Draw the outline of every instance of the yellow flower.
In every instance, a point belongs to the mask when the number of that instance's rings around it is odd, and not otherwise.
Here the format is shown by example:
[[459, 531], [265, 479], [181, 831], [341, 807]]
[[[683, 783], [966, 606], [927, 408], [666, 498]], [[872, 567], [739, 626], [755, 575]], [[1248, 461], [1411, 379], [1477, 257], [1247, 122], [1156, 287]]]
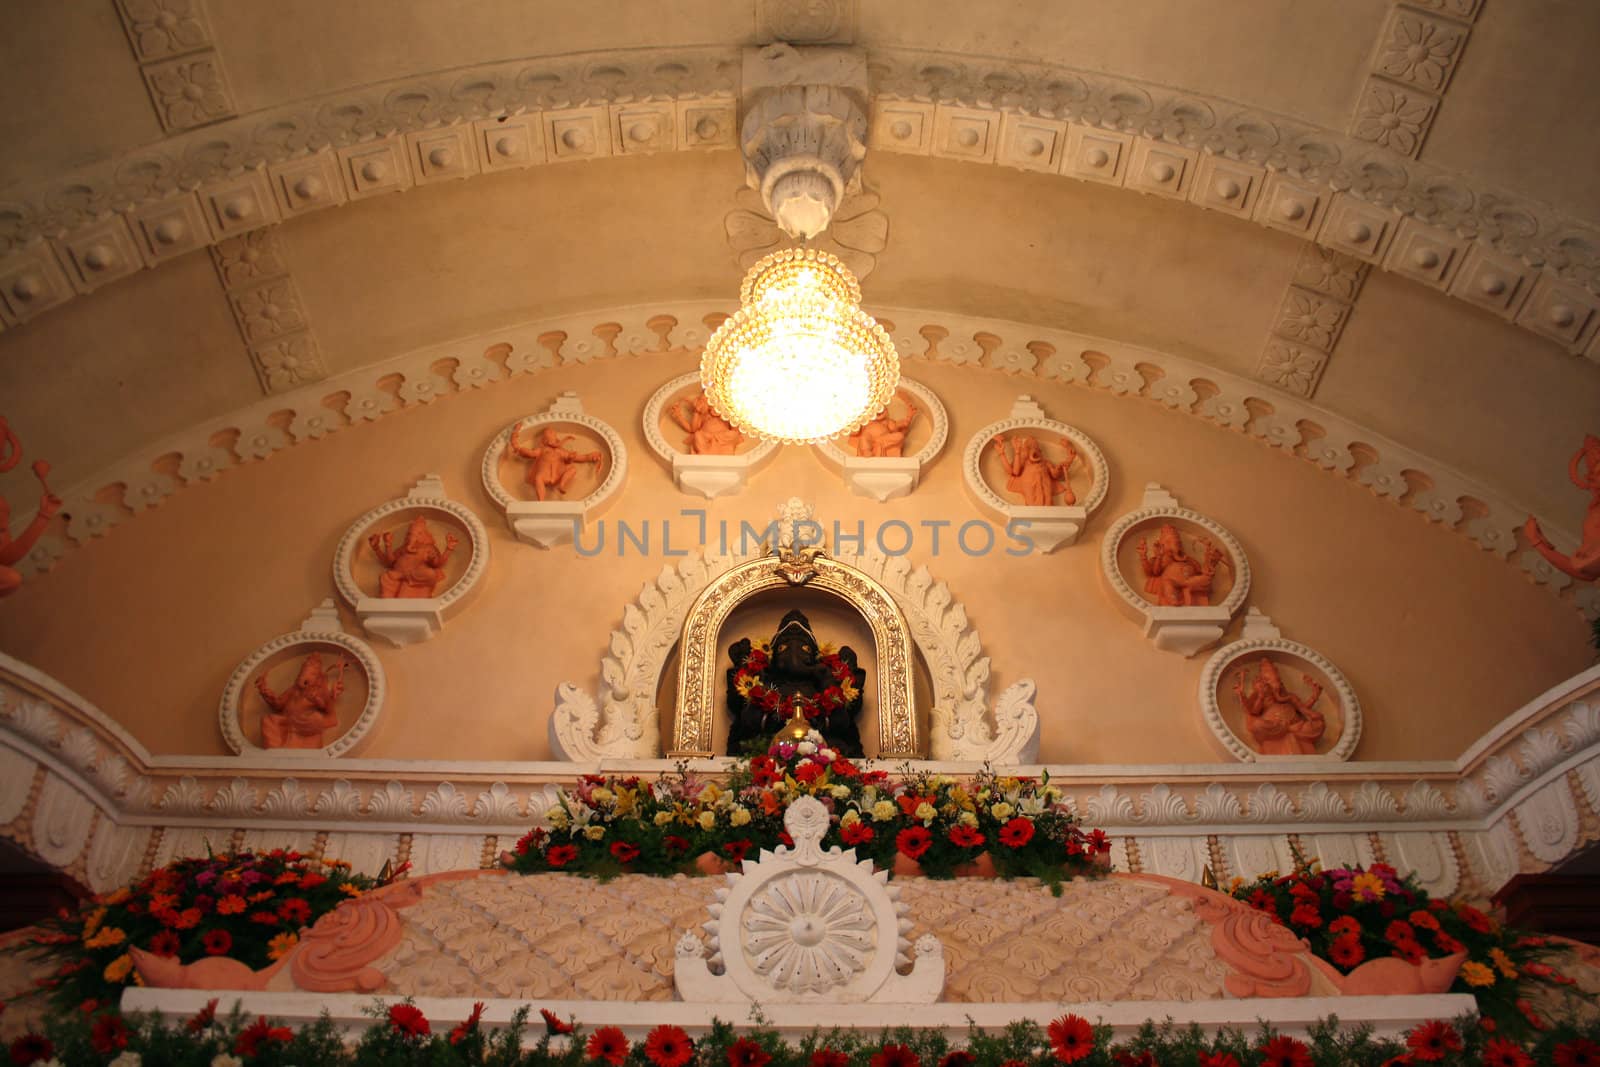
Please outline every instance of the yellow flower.
[[284, 932], [273, 937], [269, 943], [269, 958], [275, 960], [280, 958], [289, 952], [298, 942], [298, 937], [295, 933]]
[[1469, 960], [1463, 964], [1460, 970], [1460, 976], [1468, 985], [1476, 987], [1486, 987], [1495, 983], [1496, 979], [1495, 971], [1479, 962]]
[[874, 821], [881, 822], [892, 821], [896, 816], [896, 805], [890, 800], [880, 800], [873, 807], [871, 814]]
[[672, 822], [674, 818], [673, 812], [669, 810], [661, 810], [655, 814], [653, 820], [656, 826], [664, 826]]
[[1506, 978], [1514, 979], [1518, 977], [1518, 971], [1512, 960], [1498, 947], [1492, 947], [1489, 952], [1490, 956], [1495, 965]]
[[604, 825], [591, 824], [584, 828], [585, 836], [590, 840], [598, 841], [604, 836], [606, 829]]
[[735, 827], [747, 825], [751, 820], [750, 812], [742, 806], [733, 807], [730, 817], [730, 823]]
[[92, 937], [86, 938], [84, 944], [90, 948], [108, 947], [123, 943], [126, 939], [126, 935], [120, 928], [112, 927], [105, 927]]
[[1229, 889], [1230, 893], [1236, 891], [1245, 884], [1244, 879], [1238, 876], [1234, 876], [1229, 883]]
[[701, 803], [706, 804], [711, 804], [716, 802], [723, 792], [713, 783], [707, 783], [702, 790], [698, 798]]
[[706, 810], [702, 810], [698, 817], [698, 822], [702, 829], [708, 831], [714, 828], [716, 823], [716, 816], [714, 811]]
[[992, 806], [990, 812], [993, 817], [998, 820], [1004, 820], [1009, 818], [1013, 814], [1014, 810], [1013, 806], [1008, 803], [1002, 802]]
[[339, 885], [339, 890], [343, 893], [353, 898], [361, 896], [363, 892], [361, 888], [352, 883], [345, 882]]
[[933, 806], [924, 801], [916, 807], [914, 814], [915, 818], [925, 823], [930, 821], [936, 817], [937, 813]]
[[102, 899], [103, 904], [114, 906], [122, 903], [129, 899], [131, 895], [130, 890], [126, 887], [122, 887]]
[[559, 807], [551, 809], [547, 814], [547, 820], [553, 829], [565, 829], [569, 822], [569, 817], [567, 811]]
[[976, 814], [971, 811], [963, 811], [957, 818], [958, 823], [970, 827], [976, 827], [978, 822]]
[[107, 965], [103, 972], [103, 977], [108, 982], [117, 983], [124, 982], [132, 968], [132, 962], [130, 954], [124, 953]]
[[591, 795], [595, 806], [598, 806], [610, 803], [615, 799], [614, 794], [608, 789], [604, 787], [594, 789]]
[[860, 815], [858, 811], [851, 809], [845, 812], [841, 818], [841, 826], [846, 825], [852, 825], [860, 821]]
[[93, 935], [107, 914], [107, 907], [96, 908], [88, 917], [84, 927], [83, 936], [86, 941]]
[[1368, 901], [1381, 899], [1385, 894], [1385, 889], [1382, 881], [1377, 875], [1370, 872], [1363, 872], [1353, 877], [1351, 891], [1355, 899], [1359, 901]]
[[328, 866], [344, 870], [349, 870], [352, 866], [351, 862], [340, 860], [333, 860], [325, 859], [321, 862]]

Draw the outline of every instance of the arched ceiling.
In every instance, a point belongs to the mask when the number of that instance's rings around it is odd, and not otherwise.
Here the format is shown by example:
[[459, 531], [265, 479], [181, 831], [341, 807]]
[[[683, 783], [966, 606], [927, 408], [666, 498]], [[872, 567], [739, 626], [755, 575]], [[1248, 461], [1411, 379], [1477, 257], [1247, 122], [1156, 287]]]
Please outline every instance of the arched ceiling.
[[[1566, 459], [1600, 411], [1600, 192], [1600, 98], [1590, 60], [1600, 39], [1600, 8], [1561, 0], [1233, 0], [1229, 4], [860, 0], [574, 4], [517, 0], [451, 6], [419, 0], [251, 5], [186, 0], [99, 0], [73, 5], [13, 5], [0, 14], [0, 87], [10, 103], [0, 131], [0, 407], [31, 453], [54, 461], [61, 484], [93, 497], [128, 458], [160, 454], [161, 442], [277, 395], [420, 349], [587, 309], [735, 297], [740, 256], [771, 237], [751, 215], [733, 135], [741, 48], [780, 37], [864, 48], [872, 71], [874, 126], [856, 224], [836, 231], [865, 266], [868, 303], [1035, 324], [1166, 352], [1367, 428], [1570, 531], [1583, 504], [1565, 480]], [[17, 470], [0, 481], [22, 520], [35, 493]], [[495, 157], [508, 132], [532, 155]], [[1163, 159], [1179, 167], [1169, 187], [1154, 178]]]

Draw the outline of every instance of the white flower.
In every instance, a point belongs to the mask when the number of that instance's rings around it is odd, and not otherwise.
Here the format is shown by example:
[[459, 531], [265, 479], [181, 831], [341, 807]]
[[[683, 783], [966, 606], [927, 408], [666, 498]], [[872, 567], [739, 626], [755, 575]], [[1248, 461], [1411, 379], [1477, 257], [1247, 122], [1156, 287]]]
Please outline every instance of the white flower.
[[1045, 800], [1041, 797], [1030, 797], [1021, 799], [1018, 806], [1021, 814], [1032, 817], [1042, 814], [1045, 809]]
[[824, 739], [818, 730], [813, 729], [808, 731], [806, 738], [804, 743], [809, 743], [815, 746], [820, 746], [824, 743]]
[[832, 763], [838, 759], [838, 753], [830, 748], [820, 748], [817, 754], [819, 761], [826, 763]]
[[838, 800], [845, 800], [849, 798], [851, 792], [849, 787], [845, 785], [834, 785], [830, 791], [832, 796]]
[[796, 750], [799, 755], [804, 756], [809, 756], [817, 752], [818, 746], [811, 741], [807, 740], [798, 743]]
[[243, 1061], [239, 1058], [226, 1053], [219, 1053], [211, 1059], [210, 1067], [243, 1067]]

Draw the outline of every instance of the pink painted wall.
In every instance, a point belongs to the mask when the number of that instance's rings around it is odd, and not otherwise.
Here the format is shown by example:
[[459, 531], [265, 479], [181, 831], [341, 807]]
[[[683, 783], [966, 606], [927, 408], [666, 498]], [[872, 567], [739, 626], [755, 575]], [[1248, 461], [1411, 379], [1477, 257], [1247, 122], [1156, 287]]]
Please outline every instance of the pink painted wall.
[[[224, 754], [215, 711], [229, 672], [260, 643], [295, 626], [332, 589], [330, 560], [346, 525], [432, 471], [489, 526], [494, 555], [482, 585], [434, 641], [400, 650], [374, 643], [389, 678], [390, 702], [361, 755], [398, 758], [546, 759], [547, 723], [558, 682], [590, 688], [621, 610], [662, 567], [661, 522], [671, 520], [674, 550], [691, 545], [699, 525], [679, 509], [705, 507], [713, 534], [719, 519], [765, 525], [781, 500], [795, 494], [813, 503], [825, 525], [902, 519], [917, 531], [912, 558], [951, 586], [993, 657], [992, 695], [1023, 676], [1037, 680], [1045, 760], [1089, 763], [1214, 762], [1223, 752], [1202, 723], [1195, 698], [1202, 662], [1156, 651], [1100, 587], [1099, 540], [1117, 516], [1139, 505], [1144, 484], [1155, 480], [1232, 531], [1248, 550], [1254, 578], [1250, 599], [1291, 637], [1320, 650], [1343, 669], [1362, 701], [1366, 722], [1358, 760], [1451, 759], [1501, 717], [1590, 662], [1586, 623], [1570, 608], [1461, 536], [1283, 452], [1152, 403], [984, 372], [911, 362], [906, 372], [936, 390], [951, 411], [951, 439], [914, 496], [883, 505], [851, 494], [809, 449], [785, 448], [739, 496], [709, 502], [679, 494], [643, 440], [638, 423], [647, 397], [660, 383], [697, 365], [691, 353], [571, 366], [452, 396], [289, 449], [190, 488], [76, 552], [0, 606], [0, 648], [57, 677], [119, 720], [155, 753]], [[967, 496], [959, 458], [969, 436], [1007, 411], [1021, 391], [1032, 390], [1050, 416], [1085, 430], [1110, 457], [1112, 490], [1077, 546], [1029, 558], [970, 556], [953, 547], [955, 529], [972, 518], [994, 520]], [[484, 447], [511, 420], [541, 411], [565, 388], [579, 391], [589, 412], [615, 425], [629, 445], [631, 469], [621, 495], [606, 511], [606, 552], [586, 560], [569, 547], [546, 552], [513, 541], [477, 478]], [[652, 525], [651, 556], [617, 555], [614, 524]], [[948, 520], [935, 556], [926, 521]]]

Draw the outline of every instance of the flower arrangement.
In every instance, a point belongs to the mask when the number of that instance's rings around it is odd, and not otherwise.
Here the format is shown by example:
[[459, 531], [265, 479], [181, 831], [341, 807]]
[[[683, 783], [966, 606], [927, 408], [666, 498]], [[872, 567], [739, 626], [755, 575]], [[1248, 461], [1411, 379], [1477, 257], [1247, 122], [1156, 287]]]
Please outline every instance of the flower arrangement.
[[756, 850], [792, 843], [783, 828], [783, 812], [798, 797], [814, 796], [830, 811], [830, 827], [823, 844], [852, 850], [884, 869], [916, 863], [928, 877], [949, 877], [987, 853], [1001, 877], [1039, 877], [1058, 891], [1062, 879], [1101, 872], [1111, 843], [1101, 831], [1084, 832], [1049, 779], [999, 777], [986, 771], [969, 780], [912, 773], [892, 779], [887, 772], [860, 766], [829, 748], [814, 730], [804, 740], [774, 743], [767, 752], [736, 764], [725, 785], [698, 778], [682, 769], [647, 785], [635, 777], [584, 776], [573, 790], [562, 791], [542, 825], [529, 831], [502, 862], [521, 872], [564, 871], [605, 877], [623, 872], [662, 875], [691, 870], [707, 853], [726, 863], [737, 863]]
[[775, 713], [785, 720], [795, 717], [797, 711], [809, 721], [824, 720], [835, 710], [848, 706], [861, 694], [853, 670], [830, 644], [819, 648], [818, 665], [831, 676], [834, 682], [815, 695], [784, 694], [762, 683], [761, 676], [770, 664], [770, 645], [765, 640], [754, 642], [750, 653], [734, 674], [735, 690], [751, 704], [769, 715]]
[[1532, 1008], [1520, 983], [1537, 980], [1567, 987], [1574, 983], [1541, 959], [1548, 941], [1509, 930], [1467, 903], [1431, 898], [1411, 874], [1402, 879], [1389, 864], [1324, 869], [1300, 859], [1295, 870], [1285, 876], [1270, 871], [1252, 882], [1234, 879], [1229, 894], [1271, 915], [1305, 940], [1312, 952], [1346, 973], [1372, 959], [1393, 956], [1418, 964], [1427, 958], [1466, 954], [1451, 990], [1476, 996], [1481, 1014], [1503, 1029], [1519, 1032], [1546, 1025]]
[[280, 849], [265, 853], [242, 852], [179, 860], [153, 871], [142, 880], [87, 902], [78, 913], [43, 923], [41, 936], [16, 950], [60, 962], [54, 975], [44, 980], [43, 990], [57, 1007], [90, 1011], [115, 1001], [127, 984], [139, 982], [129, 950], [136, 947], [186, 964], [210, 956], [229, 956], [257, 969], [287, 954], [298, 941], [298, 932], [344, 901], [371, 889], [374, 880], [351, 873], [349, 864], [334, 860], [320, 861]]
[[942, 1031], [893, 1027], [876, 1034], [818, 1030], [792, 1040], [764, 1027], [738, 1029], [717, 1021], [699, 1038], [672, 1024], [657, 1025], [639, 1041], [608, 1025], [586, 1033], [573, 1022], [542, 1009], [543, 1027], [530, 1047], [523, 1044], [531, 1010], [522, 1007], [502, 1030], [483, 1025], [483, 1003], [446, 1031], [409, 1002], [374, 1006], [369, 1029], [348, 1043], [329, 1018], [296, 1030], [239, 1012], [219, 1016], [215, 999], [193, 1017], [178, 1024], [108, 1012], [89, 1017], [75, 1012], [52, 1021], [45, 1034], [30, 1033], [11, 1043], [11, 1063], [52, 1067], [252, 1067], [285, 1064], [317, 1064], [326, 1067], [469, 1067], [898, 1067], [1153, 1067], [1182, 1064], [1203, 1067], [1353, 1067], [1393, 1063], [1496, 1067], [1580, 1067], [1600, 1057], [1600, 1026], [1564, 1027], [1521, 1042], [1493, 1035], [1469, 1020], [1423, 1023], [1399, 1039], [1377, 1039], [1364, 1027], [1341, 1027], [1334, 1019], [1312, 1026], [1306, 1039], [1262, 1030], [1255, 1034], [1148, 1023], [1128, 1040], [1113, 1041], [1110, 1030], [1070, 1013], [1041, 1026], [1020, 1020], [997, 1032], [971, 1028], [963, 1047], [952, 1046]]

